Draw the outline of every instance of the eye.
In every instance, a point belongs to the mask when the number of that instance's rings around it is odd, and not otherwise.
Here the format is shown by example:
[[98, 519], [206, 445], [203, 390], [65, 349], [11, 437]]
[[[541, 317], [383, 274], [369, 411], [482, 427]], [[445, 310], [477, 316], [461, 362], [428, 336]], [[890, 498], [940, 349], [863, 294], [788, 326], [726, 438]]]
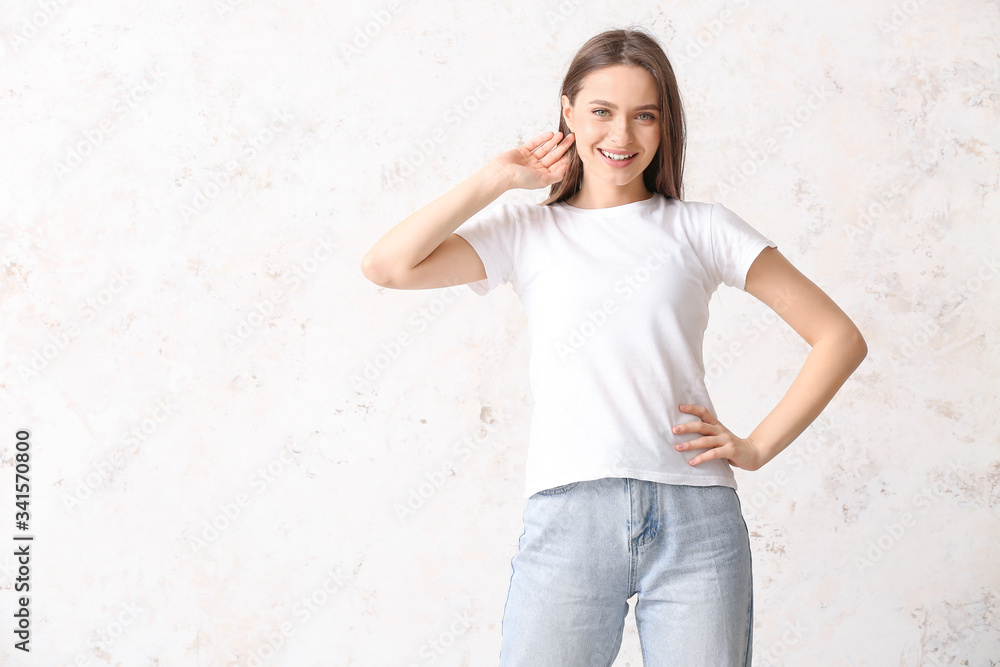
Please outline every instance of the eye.
[[655, 117], [651, 114], [647, 112], [644, 112], [639, 115], [641, 116], [648, 116], [647, 120], [655, 120]]
[[598, 113], [598, 112], [602, 112], [609, 113], [606, 109], [601, 108], [593, 109], [593, 113], [597, 114], [600, 117], [607, 117]]

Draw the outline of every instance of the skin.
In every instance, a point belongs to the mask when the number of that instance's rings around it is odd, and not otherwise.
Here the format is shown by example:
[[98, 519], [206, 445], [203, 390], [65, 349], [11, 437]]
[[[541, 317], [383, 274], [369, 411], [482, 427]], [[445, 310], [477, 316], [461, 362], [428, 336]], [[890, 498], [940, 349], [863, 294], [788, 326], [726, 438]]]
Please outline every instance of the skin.
[[[413, 289], [443, 286], [440, 276], [461, 274], [457, 252], [441, 252], [445, 244], [460, 244], [467, 257], [476, 257], [468, 243], [450, 232], [500, 194], [514, 188], [537, 189], [561, 181], [569, 165], [567, 150], [576, 140], [584, 169], [581, 189], [567, 201], [581, 208], [609, 207], [649, 198], [640, 174], [654, 157], [659, 140], [659, 127], [636, 108], [656, 100], [651, 74], [639, 68], [614, 65], [591, 73], [573, 105], [564, 96], [562, 112], [572, 132], [563, 137], [561, 132], [544, 132], [519, 147], [503, 152], [478, 173], [399, 224], [375, 245], [365, 276], [379, 275], [378, 284]], [[746, 438], [736, 436], [702, 405], [678, 406], [695, 420], [675, 425], [674, 434], [701, 434], [677, 447], [679, 451], [705, 449], [688, 462], [693, 466], [719, 457], [744, 470], [757, 470], [781, 452], [812, 423], [867, 355], [867, 344], [850, 318], [816, 285], [803, 276], [776, 248], [764, 247], [747, 273], [745, 290], [773, 310], [812, 347], [804, 363], [782, 399]], [[640, 153], [632, 165], [623, 169], [611, 169], [596, 152], [598, 146]], [[378, 272], [378, 265], [410, 267], [398, 281], [385, 271]], [[458, 283], [486, 278], [480, 261], [474, 273]], [[617, 108], [589, 103], [596, 98], [612, 102]], [[380, 245], [390, 259], [378, 261]]]
[[776, 456], [812, 423], [867, 355], [868, 348], [862, 335], [853, 322], [820, 288], [795, 268], [776, 248], [765, 247], [748, 270], [745, 290], [770, 307], [810, 345], [811, 349], [801, 369], [780, 401], [746, 439], [736, 436], [702, 405], [679, 405], [680, 410], [694, 415], [697, 420], [674, 426], [674, 433], [698, 433], [703, 436], [676, 446], [679, 451], [707, 449], [688, 462], [692, 466], [716, 458], [726, 458], [733, 466], [752, 471], [757, 470]]
[[[647, 199], [652, 195], [644, 185], [642, 174], [654, 158], [660, 143], [659, 115], [656, 82], [650, 73], [641, 67], [616, 65], [590, 72], [572, 105], [567, 95], [562, 96], [562, 114], [576, 143], [577, 151], [583, 163], [583, 176], [581, 189], [565, 201], [580, 208], [605, 208]], [[639, 153], [628, 166], [617, 168], [606, 164], [598, 148], [620, 153]]]
[[[675, 434], [698, 433], [701, 437], [676, 445], [677, 451], [707, 450], [688, 461], [693, 466], [717, 458], [727, 459], [731, 465], [750, 471], [758, 470], [797, 438], [820, 413], [867, 355], [867, 344], [850, 318], [816, 285], [801, 273], [775, 248], [767, 247], [757, 257], [748, 272], [744, 290], [771, 308], [812, 347], [805, 362], [783, 398], [746, 439], [735, 435], [702, 405], [678, 405], [680, 411], [691, 414], [697, 419], [672, 427]], [[639, 109], [649, 104], [655, 107], [657, 98], [655, 80], [645, 69], [617, 64], [589, 74], [573, 105], [564, 94], [562, 112], [571, 131], [562, 142], [560, 133], [540, 135], [529, 147], [541, 146], [540, 160], [526, 150], [519, 156], [538, 172], [548, 172], [544, 179], [561, 178], [566, 166], [565, 152], [574, 140], [583, 165], [582, 188], [566, 202], [581, 208], [605, 208], [650, 198], [642, 178], [643, 170], [650, 164], [660, 144], [658, 109]], [[633, 163], [623, 169], [606, 165], [598, 153], [599, 148], [638, 154]]]

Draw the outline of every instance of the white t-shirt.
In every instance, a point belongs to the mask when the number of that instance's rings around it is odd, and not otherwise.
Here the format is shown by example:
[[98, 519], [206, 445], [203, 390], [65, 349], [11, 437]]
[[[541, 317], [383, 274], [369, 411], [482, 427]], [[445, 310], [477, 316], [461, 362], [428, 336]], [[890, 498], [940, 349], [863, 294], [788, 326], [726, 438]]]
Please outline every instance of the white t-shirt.
[[672, 484], [737, 486], [729, 461], [717, 459], [691, 466], [686, 461], [708, 450], [676, 451], [676, 443], [701, 437], [700, 433], [673, 434], [672, 426], [699, 419], [678, 409], [679, 403], [702, 404], [718, 418], [704, 383], [703, 340], [708, 321], [710, 297], [721, 283], [743, 290], [748, 269], [765, 246], [778, 246], [721, 204], [681, 201], [656, 193], [650, 199], [602, 209], [581, 209], [562, 202], [550, 206], [505, 203], [480, 211], [454, 231], [472, 245], [485, 266], [487, 279], [467, 284], [477, 295], [485, 295], [501, 283], [510, 283], [524, 305], [530, 344], [529, 381], [534, 402], [525, 469], [525, 499], [537, 492], [573, 482], [611, 477], [626, 477]]

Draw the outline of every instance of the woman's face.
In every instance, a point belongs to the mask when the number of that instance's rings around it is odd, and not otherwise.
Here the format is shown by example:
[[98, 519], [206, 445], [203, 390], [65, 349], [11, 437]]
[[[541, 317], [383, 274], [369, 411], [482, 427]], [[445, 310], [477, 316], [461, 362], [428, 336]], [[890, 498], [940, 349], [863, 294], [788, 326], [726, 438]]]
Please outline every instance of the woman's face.
[[[595, 70], [588, 75], [572, 106], [567, 95], [562, 96], [563, 113], [571, 132], [575, 133], [575, 147], [583, 163], [585, 181], [596, 178], [614, 185], [625, 185], [641, 175], [655, 155], [660, 143], [660, 113], [657, 103], [658, 98], [655, 80], [647, 70], [636, 66], [614, 65]], [[622, 155], [633, 156], [626, 159], [615, 159]]]

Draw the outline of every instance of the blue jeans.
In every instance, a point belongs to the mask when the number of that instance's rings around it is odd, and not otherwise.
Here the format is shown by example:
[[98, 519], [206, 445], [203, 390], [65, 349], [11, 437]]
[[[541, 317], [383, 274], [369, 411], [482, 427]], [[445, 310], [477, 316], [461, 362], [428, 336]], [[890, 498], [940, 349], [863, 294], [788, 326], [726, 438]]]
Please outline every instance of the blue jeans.
[[611, 667], [620, 649], [629, 598], [636, 594], [635, 615], [644, 667], [749, 667], [751, 663], [753, 610], [750, 540], [736, 491], [730, 487], [667, 484], [629, 478], [604, 478], [572, 483], [539, 492], [529, 498], [523, 515], [524, 531], [519, 539], [519, 550], [511, 561], [512, 574], [502, 622], [501, 667]]

